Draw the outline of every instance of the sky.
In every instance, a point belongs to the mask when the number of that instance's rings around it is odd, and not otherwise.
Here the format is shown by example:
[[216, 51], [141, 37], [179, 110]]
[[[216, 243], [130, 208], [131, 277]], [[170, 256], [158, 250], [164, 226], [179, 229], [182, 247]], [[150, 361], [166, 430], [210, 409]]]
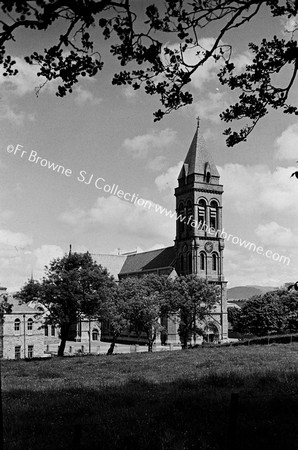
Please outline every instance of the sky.
[[[210, 63], [194, 76], [190, 88], [194, 98], [193, 104], [172, 113], [159, 122], [153, 122], [153, 114], [160, 106], [157, 99], [127, 87], [112, 87], [111, 77], [119, 68], [110, 55], [105, 43], [98, 41], [105, 63], [104, 70], [92, 79], [81, 79], [71, 94], [63, 98], [56, 97], [54, 84], [45, 85], [37, 98], [34, 92], [40, 81], [36, 76], [37, 68], [26, 64], [22, 58], [32, 50], [49, 45], [61, 31], [56, 24], [49, 32], [36, 35], [28, 31], [18, 32], [16, 41], [9, 46], [10, 53], [16, 58], [19, 74], [15, 77], [0, 77], [0, 284], [15, 292], [33, 275], [37, 280], [43, 276], [45, 267], [52, 259], [65, 255], [71, 243], [73, 252], [113, 253], [137, 250], [144, 251], [172, 245], [175, 238], [175, 219], [150, 209], [143, 208], [107, 192], [114, 185], [132, 198], [133, 194], [171, 211], [175, 209], [174, 189], [177, 185], [177, 178], [196, 129], [196, 117], [200, 115], [200, 130], [206, 140], [207, 146], [219, 170], [224, 188], [223, 201], [223, 227], [230, 238], [226, 240], [224, 255], [224, 273], [229, 287], [240, 285], [280, 286], [287, 282], [297, 280], [298, 270], [298, 179], [289, 177], [297, 168], [298, 119], [274, 110], [259, 123], [247, 142], [228, 149], [222, 132], [226, 126], [219, 120], [219, 113], [227, 107], [235, 97], [216, 80], [216, 65]], [[252, 24], [226, 37], [226, 42], [233, 44], [233, 59], [240, 69], [250, 59], [247, 42], [277, 33], [283, 34], [287, 24], [279, 19], [274, 20], [264, 11]], [[275, 258], [287, 257], [286, 264], [240, 245], [240, 240], [252, 243], [275, 254]], [[201, 42], [206, 48], [214, 41], [216, 28], [201, 31]], [[297, 82], [293, 87], [291, 98], [297, 101]], [[149, 4], [142, 0], [138, 5]]]

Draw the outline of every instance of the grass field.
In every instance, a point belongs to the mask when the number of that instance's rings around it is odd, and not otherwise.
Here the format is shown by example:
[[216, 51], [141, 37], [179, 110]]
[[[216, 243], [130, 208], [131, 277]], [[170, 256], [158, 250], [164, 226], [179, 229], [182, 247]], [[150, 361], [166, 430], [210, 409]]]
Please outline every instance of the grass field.
[[[2, 369], [4, 424], [4, 449], [80, 449], [131, 450], [234, 449], [242, 450], [253, 449], [288, 450], [298, 448], [298, 344], [284, 345], [214, 348], [200, 348], [192, 350], [147, 354], [130, 354], [109, 356], [94, 356], [36, 361], [5, 361], [1, 363]], [[230, 410], [231, 393], [239, 393], [238, 411]]]

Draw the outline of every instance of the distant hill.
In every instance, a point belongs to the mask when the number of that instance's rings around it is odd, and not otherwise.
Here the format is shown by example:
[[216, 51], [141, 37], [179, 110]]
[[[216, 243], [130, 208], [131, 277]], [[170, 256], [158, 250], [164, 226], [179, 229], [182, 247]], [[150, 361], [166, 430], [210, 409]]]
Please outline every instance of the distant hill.
[[267, 286], [247, 285], [249, 286], [238, 286], [228, 289], [227, 292], [228, 300], [232, 300], [247, 299], [255, 295], [261, 295], [266, 293], [267, 292], [277, 289], [277, 287]]

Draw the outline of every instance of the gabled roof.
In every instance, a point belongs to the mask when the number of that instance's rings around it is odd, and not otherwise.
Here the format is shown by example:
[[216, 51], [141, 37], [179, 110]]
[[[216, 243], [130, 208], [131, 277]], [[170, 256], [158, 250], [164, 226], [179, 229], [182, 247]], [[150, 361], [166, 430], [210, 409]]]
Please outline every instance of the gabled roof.
[[158, 269], [171, 267], [175, 266], [176, 255], [175, 246], [160, 249], [136, 254], [132, 255], [128, 255], [122, 268], [119, 275], [148, 271], [152, 271]]
[[209, 163], [211, 176], [219, 177], [219, 173], [213, 160], [207, 148], [206, 143], [204, 139], [199, 130], [199, 123], [198, 125], [195, 134], [186, 157], [182, 168], [179, 175], [178, 180], [187, 176], [194, 174], [198, 174], [205, 175], [205, 170], [206, 164]]
[[92, 254], [91, 256], [95, 262], [108, 270], [109, 274], [113, 276], [117, 281], [118, 279], [118, 275], [120, 272], [124, 264], [127, 257], [127, 255], [119, 255], [99, 254]]
[[12, 305], [12, 309], [11, 313], [14, 314], [38, 314], [39, 311], [36, 310], [29, 306], [25, 303], [21, 303], [21, 301], [17, 298], [13, 297], [12, 295], [8, 295], [7, 298], [7, 302]]

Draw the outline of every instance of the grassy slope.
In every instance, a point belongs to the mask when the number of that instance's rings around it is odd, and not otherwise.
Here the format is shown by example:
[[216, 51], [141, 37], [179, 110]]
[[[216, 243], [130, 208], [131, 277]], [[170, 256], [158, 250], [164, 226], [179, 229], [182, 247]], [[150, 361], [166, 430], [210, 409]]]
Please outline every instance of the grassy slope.
[[238, 449], [297, 449], [298, 435], [297, 423], [298, 411], [298, 344], [282, 345], [230, 348], [201, 348], [184, 352], [175, 352], [88, 357], [39, 361], [3, 361], [2, 367], [5, 445], [6, 449], [117, 449], [129, 450], [222, 449], [227, 448], [227, 440], [231, 391], [240, 393], [239, 411], [235, 436]]

